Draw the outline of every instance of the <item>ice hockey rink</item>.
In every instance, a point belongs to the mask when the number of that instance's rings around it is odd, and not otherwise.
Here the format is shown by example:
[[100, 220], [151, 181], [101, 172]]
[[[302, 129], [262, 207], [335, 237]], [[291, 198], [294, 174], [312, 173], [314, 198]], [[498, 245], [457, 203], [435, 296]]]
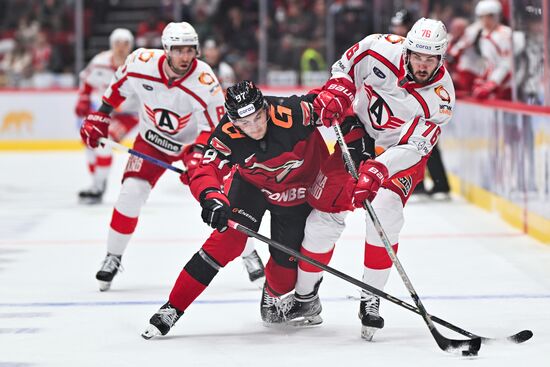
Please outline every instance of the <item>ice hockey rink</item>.
[[[167, 336], [147, 341], [140, 337], [150, 317], [166, 300], [172, 285], [184, 264], [198, 250], [210, 231], [200, 218], [200, 208], [174, 173], [167, 172], [151, 195], [142, 213], [139, 226], [123, 259], [125, 271], [115, 278], [111, 291], [100, 294], [94, 276], [104, 255], [107, 230], [126, 155], [117, 153], [105, 202], [97, 206], [77, 205], [76, 192], [88, 184], [83, 152], [0, 153], [0, 366], [214, 366], [550, 366], [550, 248], [524, 235], [492, 214], [475, 207], [456, 197], [448, 203], [412, 203], [406, 207], [406, 222], [400, 242], [399, 258], [429, 312], [470, 332], [491, 337], [510, 335], [524, 329], [531, 329], [535, 336], [523, 345], [483, 345], [478, 357], [470, 358], [444, 353], [437, 346], [420, 316], [382, 300], [381, 312], [387, 324], [370, 344], [361, 339], [356, 287], [327, 273], [321, 288], [324, 324], [310, 328], [268, 328], [262, 324], [259, 314], [260, 290], [250, 283], [239, 258], [219, 273], [207, 290], [186, 312]], [[348, 218], [348, 226], [336, 248], [331, 266], [360, 279], [362, 272], [364, 213], [356, 212]], [[398, 274], [393, 271], [386, 292], [413, 303]], [[265, 263], [268, 256], [267, 245], [257, 241], [256, 246]], [[455, 338], [462, 337], [438, 325], [444, 335]], [[268, 228], [264, 225], [261, 232], [269, 236]]]

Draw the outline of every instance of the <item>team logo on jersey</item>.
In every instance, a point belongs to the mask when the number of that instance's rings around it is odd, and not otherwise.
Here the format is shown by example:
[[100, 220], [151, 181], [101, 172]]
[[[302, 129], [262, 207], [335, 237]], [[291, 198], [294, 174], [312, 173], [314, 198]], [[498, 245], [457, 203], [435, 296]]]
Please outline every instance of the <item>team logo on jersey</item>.
[[435, 93], [438, 95], [441, 100], [445, 102], [450, 103], [451, 99], [450, 95], [442, 85], [438, 86], [439, 87], [434, 88]]
[[255, 162], [250, 166], [245, 168], [250, 169], [250, 174], [262, 174], [270, 178], [274, 178], [276, 183], [280, 183], [289, 175], [291, 171], [296, 169], [302, 166], [305, 160], [290, 160], [279, 166], [275, 167], [270, 167], [261, 163]]
[[183, 129], [188, 123], [191, 119], [192, 113], [180, 117], [177, 113], [162, 108], [152, 109], [148, 106], [144, 104], [145, 110], [147, 115], [153, 123], [159, 130], [169, 134], [173, 135], [177, 133]]
[[385, 80], [386, 76], [381, 70], [376, 67], [374, 67], [373, 70], [374, 74], [380, 78]]
[[199, 76], [198, 79], [201, 84], [205, 85], [209, 85], [215, 82], [215, 80], [213, 76], [206, 72], [202, 72]]
[[403, 176], [405, 177], [400, 177], [392, 180], [392, 184], [393, 182], [403, 193], [406, 198], [409, 194], [411, 190], [412, 184], [412, 177], [410, 176]]
[[372, 126], [375, 130], [394, 129], [401, 127], [405, 122], [405, 121], [395, 116], [388, 105], [382, 97], [373, 90], [371, 86], [367, 85], [363, 85], [369, 101], [368, 114]]
[[226, 156], [232, 155], [231, 154], [232, 152], [230, 148], [219, 140], [217, 137], [215, 137], [211, 140], [210, 145], [215, 149]]

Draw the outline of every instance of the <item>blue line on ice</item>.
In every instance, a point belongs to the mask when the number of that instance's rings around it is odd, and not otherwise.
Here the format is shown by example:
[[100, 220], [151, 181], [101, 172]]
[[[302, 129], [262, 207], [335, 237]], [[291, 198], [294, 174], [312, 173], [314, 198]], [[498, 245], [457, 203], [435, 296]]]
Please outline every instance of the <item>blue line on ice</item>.
[[[137, 300], [135, 301], [86, 301], [64, 302], [4, 302], [0, 303], [0, 307], [91, 307], [114, 306], [130, 306], [153, 305], [162, 305], [166, 300]], [[458, 300], [462, 301], [473, 300], [491, 300], [514, 299], [518, 300], [523, 299], [550, 299], [550, 294], [502, 294], [498, 295], [456, 295], [434, 296], [424, 296], [420, 298], [423, 300], [437, 300], [441, 301], [452, 300]], [[236, 304], [255, 303], [259, 302], [259, 297], [252, 299], [230, 299], [198, 300], [193, 303], [206, 305], [215, 304]], [[346, 302], [355, 297], [329, 297], [321, 299], [324, 302]], [[401, 296], [400, 299], [409, 300], [409, 296]]]

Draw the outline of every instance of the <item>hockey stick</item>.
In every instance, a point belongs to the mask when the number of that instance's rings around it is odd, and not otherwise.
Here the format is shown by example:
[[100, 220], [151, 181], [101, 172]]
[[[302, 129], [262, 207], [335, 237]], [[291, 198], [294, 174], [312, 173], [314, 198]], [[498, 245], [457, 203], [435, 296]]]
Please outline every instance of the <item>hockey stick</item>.
[[[335, 276], [356, 286], [372, 293], [393, 303], [417, 314], [422, 315], [422, 311], [410, 304], [402, 300], [359, 280], [337, 270], [284, 245], [276, 241], [262, 235], [230, 219], [227, 224], [232, 228], [261, 241], [299, 259], [317, 267]], [[517, 344], [522, 343], [530, 339], [533, 335], [530, 330], [525, 330], [511, 336], [503, 338], [488, 338], [479, 336], [463, 329], [435, 316], [426, 315], [437, 323], [469, 338], [472, 343], [472, 349], [466, 351], [466, 355], [476, 354], [480, 347], [480, 341], [486, 344], [501, 342], [507, 342]]]
[[[480, 348], [481, 342], [480, 338], [476, 337], [466, 340], [449, 339], [442, 335], [436, 328], [419, 297], [393, 249], [389, 240], [370, 202], [365, 200], [364, 205], [387, 252], [398, 272], [418, 309], [435, 340], [441, 349], [448, 352], [459, 350], [464, 354], [469, 355], [475, 355]], [[333, 125], [337, 138], [338, 143], [341, 149], [345, 164], [352, 177], [357, 180], [359, 176], [346, 143], [345, 143], [341, 129], [338, 123], [334, 123]]]
[[[243, 231], [250, 236], [258, 239], [302, 260], [314, 265], [332, 274], [357, 286], [378, 295], [383, 298], [418, 314], [420, 314], [419, 310], [411, 305], [364, 283], [314, 260], [282, 245], [251, 230], [234, 222], [230, 221], [230, 225], [238, 225], [237, 230]], [[165, 168], [180, 174], [184, 173], [184, 170], [158, 160], [145, 154], [108, 139], [100, 138], [101, 143], [144, 159]], [[487, 343], [501, 342], [522, 343], [528, 340], [533, 336], [532, 331], [525, 330], [521, 332], [505, 338], [490, 338], [480, 337], [484, 344]], [[478, 336], [441, 319], [434, 316], [430, 316], [434, 322], [438, 323], [458, 333], [471, 338], [476, 338]]]
[[186, 172], [186, 170], [183, 170], [172, 165], [140, 152], [125, 146], [112, 140], [105, 138], [99, 138], [100, 143], [110, 147], [115, 148], [118, 150], [124, 151], [132, 155], [139, 157], [159, 166], [173, 171], [179, 174], [182, 174]]

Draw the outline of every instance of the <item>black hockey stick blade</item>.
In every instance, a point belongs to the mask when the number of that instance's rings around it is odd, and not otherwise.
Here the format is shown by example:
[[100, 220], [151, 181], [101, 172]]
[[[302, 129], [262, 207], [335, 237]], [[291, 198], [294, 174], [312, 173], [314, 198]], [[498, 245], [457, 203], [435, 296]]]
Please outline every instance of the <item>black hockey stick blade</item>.
[[476, 337], [472, 339], [461, 340], [451, 339], [445, 337], [434, 328], [430, 330], [440, 348], [445, 351], [451, 353], [461, 352], [465, 356], [476, 356], [481, 347], [481, 337]]
[[495, 338], [481, 337], [482, 344], [496, 344], [505, 343], [520, 344], [525, 342], [529, 340], [533, 337], [533, 332], [530, 330], [523, 330], [511, 336], [500, 338]]

